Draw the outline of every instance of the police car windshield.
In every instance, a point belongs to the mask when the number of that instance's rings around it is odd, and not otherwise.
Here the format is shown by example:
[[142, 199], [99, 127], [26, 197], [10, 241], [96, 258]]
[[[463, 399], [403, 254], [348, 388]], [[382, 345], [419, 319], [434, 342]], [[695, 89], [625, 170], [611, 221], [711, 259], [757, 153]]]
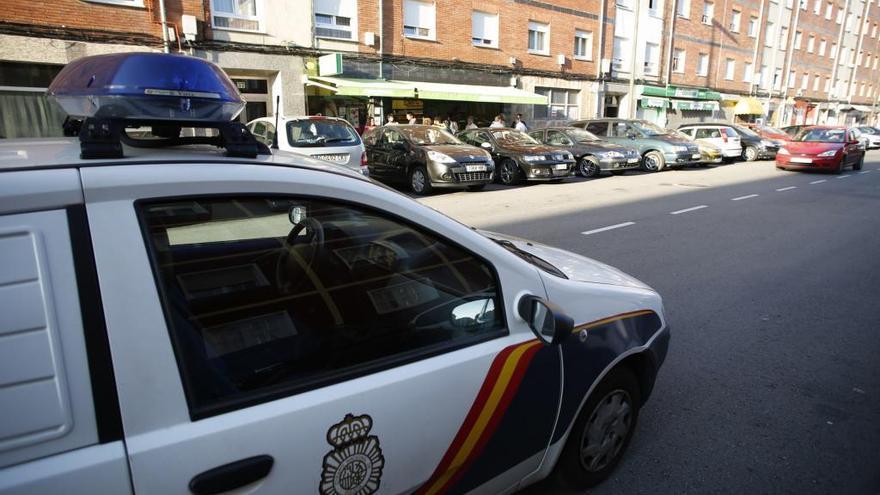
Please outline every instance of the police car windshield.
[[588, 142], [599, 141], [598, 137], [592, 133], [582, 129], [576, 128], [574, 129], [570, 129], [566, 131], [569, 136], [574, 140], [579, 143]]
[[536, 145], [540, 144], [539, 142], [530, 136], [522, 132], [514, 130], [497, 130], [492, 132], [495, 139], [500, 145]]
[[289, 121], [287, 126], [288, 139], [292, 147], [320, 147], [351, 146], [359, 144], [359, 138], [356, 132], [347, 122], [328, 119], [304, 119]]
[[442, 129], [426, 126], [402, 127], [401, 125], [400, 130], [410, 141], [418, 145], [458, 145], [463, 143], [449, 133]]

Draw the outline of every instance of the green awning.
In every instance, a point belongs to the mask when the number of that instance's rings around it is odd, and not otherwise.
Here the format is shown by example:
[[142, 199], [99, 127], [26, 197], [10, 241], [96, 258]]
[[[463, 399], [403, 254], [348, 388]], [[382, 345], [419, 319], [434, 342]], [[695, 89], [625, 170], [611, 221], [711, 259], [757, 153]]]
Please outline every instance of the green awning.
[[665, 98], [645, 97], [644, 96], [640, 99], [640, 103], [642, 107], [651, 108], [665, 108], [669, 106], [669, 100]]
[[673, 100], [672, 103], [674, 109], [685, 110], [710, 111], [714, 111], [719, 109], [718, 101], [703, 101], [681, 100]]
[[453, 84], [429, 82], [382, 80], [310, 76], [306, 83], [334, 91], [339, 96], [362, 96], [427, 99], [437, 100], [546, 105], [549, 104], [547, 97], [512, 87]]
[[657, 96], [673, 98], [683, 98], [707, 100], [721, 100], [721, 93], [701, 88], [687, 88], [671, 86], [664, 87], [644, 86], [641, 94], [649, 96]]

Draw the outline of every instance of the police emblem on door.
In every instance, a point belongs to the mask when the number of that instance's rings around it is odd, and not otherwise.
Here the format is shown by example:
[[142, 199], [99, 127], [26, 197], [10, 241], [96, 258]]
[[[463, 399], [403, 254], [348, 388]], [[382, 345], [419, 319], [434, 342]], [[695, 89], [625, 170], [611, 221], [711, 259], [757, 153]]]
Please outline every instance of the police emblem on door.
[[318, 491], [323, 495], [365, 495], [375, 493], [379, 489], [384, 461], [378, 437], [369, 434], [374, 422], [369, 415], [354, 416], [348, 413], [341, 422], [334, 425], [327, 431], [327, 442], [335, 448], [324, 456], [322, 476]]

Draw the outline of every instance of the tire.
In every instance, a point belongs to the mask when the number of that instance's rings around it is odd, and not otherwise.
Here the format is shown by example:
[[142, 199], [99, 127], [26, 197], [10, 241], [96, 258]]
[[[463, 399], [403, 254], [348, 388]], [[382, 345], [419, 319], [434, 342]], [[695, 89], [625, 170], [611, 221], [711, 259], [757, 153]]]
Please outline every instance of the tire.
[[507, 159], [500, 164], [498, 175], [499, 179], [502, 185], [510, 186], [517, 185], [520, 181], [520, 171], [518, 165], [513, 160]]
[[597, 177], [602, 172], [598, 163], [593, 157], [587, 157], [585, 156], [580, 159], [577, 164], [577, 174], [583, 177], [590, 178]]
[[424, 166], [415, 166], [410, 173], [410, 187], [413, 192], [418, 195], [427, 195], [431, 194], [433, 190], [427, 170]]
[[467, 191], [475, 192], [484, 190], [486, 186], [486, 184], [481, 184], [479, 185], [474, 185], [468, 186], [466, 187]]
[[862, 170], [863, 165], [864, 161], [864, 154], [857, 163], [853, 165], [853, 170], [855, 171]]
[[[574, 424], [553, 474], [558, 484], [573, 489], [580, 490], [592, 487], [604, 480], [611, 474], [625, 453], [636, 427], [640, 404], [640, 389], [635, 375], [628, 368], [620, 367], [611, 371], [596, 388], [587, 400]], [[588, 450], [594, 451], [594, 455], [590, 456], [585, 455]]]
[[665, 163], [665, 159], [661, 153], [657, 151], [650, 151], [644, 155], [643, 162], [642, 167], [643, 165], [644, 170], [651, 172], [658, 172], [664, 169], [666, 165]]
[[757, 160], [758, 156], [758, 151], [756, 147], [752, 146], [748, 146], [743, 149], [741, 157], [745, 161], [751, 162]]

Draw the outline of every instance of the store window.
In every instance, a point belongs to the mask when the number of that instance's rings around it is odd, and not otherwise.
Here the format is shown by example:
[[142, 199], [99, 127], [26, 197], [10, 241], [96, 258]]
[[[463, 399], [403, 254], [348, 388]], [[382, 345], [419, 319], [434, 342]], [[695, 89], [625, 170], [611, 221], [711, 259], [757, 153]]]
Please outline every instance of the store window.
[[539, 88], [534, 89], [536, 93], [547, 97], [550, 103], [546, 106], [539, 105], [535, 105], [534, 112], [535, 119], [559, 120], [574, 120], [579, 118], [579, 112], [578, 99], [579, 91], [570, 89], [548, 88]]
[[357, 40], [357, 0], [314, 0], [315, 36], [322, 38], [328, 38], [348, 40]]
[[245, 124], [255, 119], [268, 116], [271, 112], [271, 101], [268, 80], [261, 78], [244, 78], [232, 76], [232, 80], [247, 103], [244, 110], [240, 113], [239, 120]]
[[404, 24], [403, 29], [405, 37], [416, 38], [420, 38], [434, 40], [436, 35], [435, 29], [436, 23], [436, 7], [434, 1], [414, 0], [404, 0]]
[[592, 60], [592, 53], [593, 33], [589, 31], [576, 30], [574, 40], [574, 58], [584, 60]]
[[212, 19], [213, 27], [221, 29], [248, 31], [254, 31], [258, 32], [263, 31], [262, 8], [262, 0], [211, 0], [212, 10]]
[[485, 47], [498, 48], [499, 44], [499, 18], [498, 14], [493, 14], [477, 11], [473, 11], [472, 16], [472, 45], [480, 47]]
[[549, 54], [549, 41], [550, 29], [548, 24], [530, 21], [528, 25], [528, 52], [533, 53], [547, 55]]

